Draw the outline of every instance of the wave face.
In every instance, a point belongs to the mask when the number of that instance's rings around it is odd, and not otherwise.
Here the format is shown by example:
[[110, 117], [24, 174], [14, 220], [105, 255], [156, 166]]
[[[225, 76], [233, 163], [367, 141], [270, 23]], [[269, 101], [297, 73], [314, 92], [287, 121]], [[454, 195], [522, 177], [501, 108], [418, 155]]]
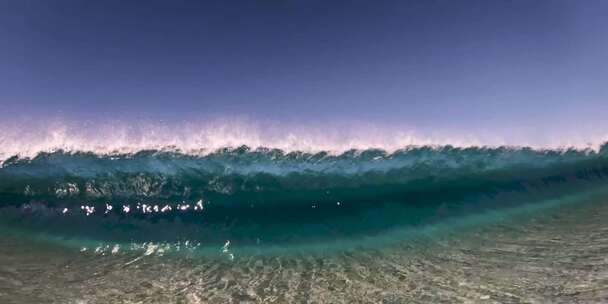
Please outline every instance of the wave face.
[[597, 150], [536, 150], [529, 148], [457, 148], [450, 146], [409, 148], [389, 153], [382, 150], [351, 150], [338, 155], [326, 153], [285, 152], [277, 149], [249, 148], [223, 149], [201, 156], [151, 150], [128, 154], [101, 155], [82, 152], [63, 152], [41, 153], [32, 158], [13, 157], [6, 160], [0, 170], [0, 224], [28, 231], [50, 233], [67, 237], [99, 239], [121, 242], [190, 240], [213, 243], [229, 240], [244, 245], [275, 244], [311, 241], [319, 242], [375, 236], [404, 227], [415, 227], [490, 210], [498, 210], [555, 198], [592, 188], [605, 186], [605, 179], [608, 174], [608, 144]]

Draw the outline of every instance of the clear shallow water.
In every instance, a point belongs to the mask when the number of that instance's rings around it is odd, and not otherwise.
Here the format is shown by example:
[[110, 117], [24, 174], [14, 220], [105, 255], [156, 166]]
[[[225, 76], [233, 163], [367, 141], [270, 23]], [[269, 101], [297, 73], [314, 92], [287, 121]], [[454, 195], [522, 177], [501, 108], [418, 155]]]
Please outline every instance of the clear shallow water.
[[350, 151], [340, 155], [291, 153], [274, 150], [227, 149], [203, 156], [151, 151], [126, 155], [99, 155], [91, 153], [45, 153], [33, 159], [10, 158], [0, 168], [0, 303], [56, 302], [61, 303], [224, 303], [259, 302], [292, 303], [527, 302], [606, 302], [606, 255], [608, 151], [605, 147], [598, 151], [485, 148], [420, 147], [389, 153], [380, 150]]
[[406, 303], [427, 302], [465, 303], [469, 302], [490, 303], [602, 303], [608, 300], [608, 202], [600, 197], [592, 197], [574, 204], [563, 205], [539, 212], [526, 213], [490, 224], [470, 226], [441, 233], [423, 235], [380, 248], [353, 248], [328, 254], [257, 255], [239, 256], [231, 259], [218, 253], [216, 257], [206, 256], [164, 255], [134, 251], [110, 252], [79, 251], [74, 249], [45, 243], [4, 237], [0, 238], [0, 299], [5, 303], [258, 303]]

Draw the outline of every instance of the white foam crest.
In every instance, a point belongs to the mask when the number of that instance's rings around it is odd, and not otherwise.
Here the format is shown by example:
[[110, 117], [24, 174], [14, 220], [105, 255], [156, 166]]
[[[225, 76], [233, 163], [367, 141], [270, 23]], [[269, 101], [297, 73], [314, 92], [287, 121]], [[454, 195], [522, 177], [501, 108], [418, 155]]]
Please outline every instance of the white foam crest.
[[410, 146], [435, 146], [450, 145], [458, 147], [515, 145], [536, 148], [549, 148], [572, 147], [582, 149], [598, 149], [602, 143], [608, 141], [608, 134], [596, 135], [589, 141], [589, 136], [574, 134], [533, 141], [527, 140], [522, 136], [518, 138], [493, 134], [451, 134], [438, 132], [428, 135], [423, 135], [418, 131], [387, 127], [380, 127], [368, 124], [336, 125], [327, 124], [306, 126], [275, 123], [260, 123], [239, 119], [218, 120], [169, 124], [160, 122], [112, 122], [89, 124], [61, 121], [28, 124], [18, 123], [0, 125], [0, 163], [13, 156], [31, 158], [42, 152], [51, 152], [61, 150], [69, 152], [92, 152], [105, 155], [112, 154], [133, 153], [144, 150], [154, 150], [177, 151], [184, 153], [197, 155], [210, 153], [222, 148], [246, 145], [254, 149], [262, 147], [280, 149], [287, 152], [291, 151], [340, 153], [348, 150], [378, 148], [390, 152]]

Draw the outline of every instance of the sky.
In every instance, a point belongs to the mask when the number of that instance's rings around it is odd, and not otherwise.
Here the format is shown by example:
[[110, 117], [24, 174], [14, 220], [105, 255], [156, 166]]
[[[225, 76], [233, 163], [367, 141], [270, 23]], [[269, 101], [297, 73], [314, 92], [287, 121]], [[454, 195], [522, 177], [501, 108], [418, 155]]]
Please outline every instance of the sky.
[[184, 1], [126, 1], [0, 0], [0, 120], [42, 121], [57, 117], [84, 123], [108, 120], [131, 121], [143, 120], [173, 122], [202, 120], [212, 117], [246, 117], [251, 120], [320, 126], [324, 123], [362, 123], [420, 130], [458, 130], [462, 132], [542, 133], [576, 129], [607, 132], [608, 92], [608, 1], [439, 1], [334, 1], [318, 0]]

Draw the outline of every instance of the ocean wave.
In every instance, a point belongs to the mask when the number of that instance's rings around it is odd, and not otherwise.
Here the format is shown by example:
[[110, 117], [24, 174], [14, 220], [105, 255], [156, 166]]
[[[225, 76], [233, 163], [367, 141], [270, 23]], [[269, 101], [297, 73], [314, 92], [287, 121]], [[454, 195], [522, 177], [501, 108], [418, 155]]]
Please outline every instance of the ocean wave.
[[[90, 134], [82, 138], [100, 138], [99, 145], [82, 146], [84, 141], [66, 133], [24, 152], [19, 144], [12, 147], [5, 137], [2, 146], [4, 157], [0, 171], [0, 223], [5, 227], [20, 227], [36, 233], [42, 232], [65, 236], [126, 241], [163, 241], [188, 240], [217, 243], [232, 240], [239, 244], [258, 244], [260, 240], [275, 243], [348, 238], [381, 234], [402, 227], [441, 222], [450, 218], [549, 200], [554, 200], [604, 187], [608, 176], [608, 143], [596, 147], [550, 149], [534, 147], [416, 144], [394, 145], [393, 149], [361, 148], [351, 142], [344, 142], [344, 151], [324, 149], [280, 149], [261, 140], [254, 145], [240, 145], [241, 139], [234, 137], [230, 145], [218, 140], [215, 146], [203, 143], [210, 138], [190, 143], [191, 150], [184, 150], [185, 139], [165, 143], [165, 133], [152, 140], [144, 138], [137, 143], [132, 135], [124, 135], [131, 147], [123, 150], [114, 148], [125, 143], [102, 146], [113, 138], [105, 136]], [[20, 139], [24, 145], [35, 140], [26, 136]], [[313, 147], [316, 143], [307, 141], [304, 146]]]
[[330, 242], [336, 239], [350, 239], [383, 234], [394, 229], [446, 221], [451, 218], [560, 198], [604, 187], [608, 171], [608, 145], [598, 150], [537, 150], [529, 148], [502, 148], [412, 147], [391, 152], [380, 150], [351, 150], [341, 154], [293, 152], [271, 149], [241, 147], [232, 149], [224, 149], [200, 156], [153, 150], [129, 154], [100, 155], [95, 153], [67, 152], [40, 153], [34, 158], [13, 158], [6, 160], [0, 171], [0, 221], [7, 232], [18, 226], [32, 233], [54, 234], [61, 238], [72, 237], [125, 242], [173, 241], [186, 240], [215, 244], [230, 240], [238, 244], [255, 246], [262, 241], [274, 244], [289, 242]]

